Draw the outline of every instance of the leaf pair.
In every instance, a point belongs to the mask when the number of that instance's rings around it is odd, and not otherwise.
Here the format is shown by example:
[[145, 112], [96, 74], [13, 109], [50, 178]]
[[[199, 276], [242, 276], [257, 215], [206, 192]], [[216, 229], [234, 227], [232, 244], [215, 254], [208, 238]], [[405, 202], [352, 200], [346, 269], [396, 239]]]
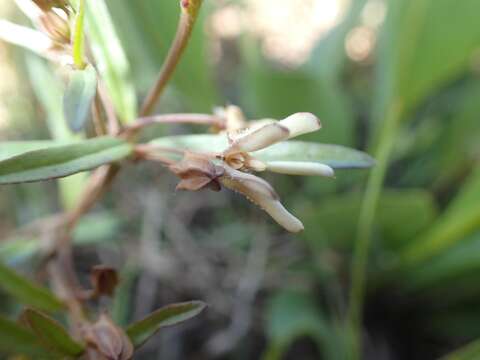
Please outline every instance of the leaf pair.
[[[102, 315], [98, 321], [87, 329], [84, 336], [88, 344], [109, 358], [119, 360], [123, 359], [127, 360], [132, 357], [134, 349], [142, 345], [161, 328], [178, 324], [191, 318], [202, 312], [206, 306], [203, 302], [197, 301], [188, 302], [170, 305], [160, 309], [138, 322], [131, 325], [124, 331], [116, 325], [112, 321], [107, 315]], [[21, 318], [22, 322], [27, 328], [0, 316], [0, 352], [29, 355], [35, 358], [78, 358], [86, 349], [85, 345], [73, 339], [62, 325], [52, 318], [38, 311], [31, 309], [27, 309], [22, 314]]]

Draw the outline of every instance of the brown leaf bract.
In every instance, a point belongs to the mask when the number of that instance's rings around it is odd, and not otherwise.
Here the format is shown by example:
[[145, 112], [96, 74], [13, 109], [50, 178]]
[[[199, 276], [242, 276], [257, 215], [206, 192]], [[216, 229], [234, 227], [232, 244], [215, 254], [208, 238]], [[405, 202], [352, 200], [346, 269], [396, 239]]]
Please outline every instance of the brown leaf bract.
[[215, 165], [206, 156], [190, 153], [186, 153], [183, 159], [177, 164], [170, 166], [170, 170], [179, 177], [181, 180], [176, 189], [179, 190], [198, 191], [204, 188], [208, 188], [215, 191], [219, 191], [221, 188], [218, 178], [224, 174], [224, 170], [223, 167]]
[[108, 296], [112, 296], [119, 282], [118, 274], [116, 270], [108, 266], [102, 265], [97, 265], [92, 268], [90, 276], [90, 280], [92, 284], [94, 291], [95, 296], [100, 296], [104, 295]]
[[114, 323], [108, 315], [102, 314], [97, 322], [85, 330], [84, 338], [88, 345], [95, 349], [108, 360], [130, 360], [133, 355], [134, 349], [133, 345], [128, 337], [122, 329]]

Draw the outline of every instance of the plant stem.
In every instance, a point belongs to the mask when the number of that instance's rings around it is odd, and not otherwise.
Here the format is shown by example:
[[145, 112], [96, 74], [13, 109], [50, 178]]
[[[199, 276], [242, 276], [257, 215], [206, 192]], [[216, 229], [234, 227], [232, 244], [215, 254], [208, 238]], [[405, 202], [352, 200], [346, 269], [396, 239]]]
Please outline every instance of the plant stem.
[[84, 69], [86, 65], [84, 61], [84, 28], [85, 6], [85, 0], [79, 0], [79, 4], [78, 13], [76, 18], [75, 29], [73, 37], [73, 58], [76, 69]]
[[90, 178], [81, 200], [79, 204], [70, 212], [66, 214], [66, 224], [67, 232], [70, 233], [76, 225], [79, 219], [94, 206], [98, 199], [102, 196], [117, 174], [121, 166], [114, 164], [102, 166], [94, 172]]
[[361, 332], [362, 314], [363, 302], [364, 304], [366, 270], [368, 258], [368, 254], [373, 233], [373, 225], [375, 217], [377, 205], [381, 192], [388, 165], [389, 158], [393, 148], [399, 124], [402, 108], [400, 102], [393, 102], [387, 112], [387, 117], [380, 135], [380, 142], [375, 153], [377, 164], [370, 174], [362, 204], [357, 230], [357, 236], [354, 251], [351, 270], [350, 303], [347, 318], [349, 327], [350, 343], [349, 354], [350, 359], [359, 359], [361, 351]]
[[117, 135], [120, 131], [121, 126], [118, 118], [116, 115], [115, 108], [106, 88], [105, 84], [100, 77], [98, 80], [98, 95], [103, 105], [104, 110], [107, 117], [107, 122], [108, 134], [113, 135]]
[[202, 0], [180, 0], [182, 10], [175, 38], [166, 58], [165, 62], [153, 87], [148, 94], [141, 108], [140, 115], [143, 117], [151, 114], [155, 106], [163, 92], [168, 82], [172, 76], [178, 64], [191, 36], [194, 25], [198, 15]]

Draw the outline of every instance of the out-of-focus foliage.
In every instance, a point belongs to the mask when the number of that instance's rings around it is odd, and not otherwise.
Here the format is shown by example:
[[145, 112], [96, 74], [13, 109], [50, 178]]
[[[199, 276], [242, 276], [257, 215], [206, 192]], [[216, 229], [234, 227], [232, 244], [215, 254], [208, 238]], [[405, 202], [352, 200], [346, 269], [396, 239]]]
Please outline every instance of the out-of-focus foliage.
[[[232, 6], [237, 13], [248, 7], [248, 1], [207, 1], [192, 41], [158, 110], [162, 112], [210, 112], [214, 106], [231, 102], [242, 106], [250, 118], [279, 118], [298, 111], [310, 111], [322, 118], [323, 131], [304, 137], [313, 141], [335, 143], [365, 150], [374, 150], [393, 108], [399, 107], [398, 127], [393, 140], [393, 152], [377, 208], [369, 262], [364, 327], [365, 359], [478, 359], [478, 342], [454, 353], [446, 354], [480, 337], [480, 323], [478, 275], [480, 268], [480, 121], [480, 33], [478, 0], [352, 0], [342, 20], [316, 43], [307, 62], [294, 66], [282, 64], [266, 55], [262, 40], [248, 20], [237, 36], [223, 38], [212, 31], [212, 17], [225, 7]], [[148, 343], [142, 358], [167, 358], [284, 359], [344, 359], [344, 329], [340, 326], [345, 310], [349, 268], [361, 205], [364, 172], [338, 171], [336, 180], [275, 178], [275, 187], [305, 223], [306, 231], [297, 237], [283, 234], [262, 215], [235, 197], [173, 194], [174, 185], [166, 173], [146, 166], [115, 185], [115, 190], [81, 226], [76, 238], [79, 267], [104, 258], [122, 268], [123, 280], [114, 303], [114, 319], [123, 325], [142, 318], [159, 303], [195, 297], [209, 302], [208, 316], [188, 327], [167, 333]], [[131, 120], [136, 112], [135, 92], [143, 98], [156, 75], [174, 34], [178, 16], [177, 1], [141, 0], [106, 0], [107, 8], [91, 9], [86, 21], [89, 33], [110, 46], [93, 49], [100, 66], [125, 121]], [[64, 123], [59, 82], [48, 67], [36, 58], [27, 58], [28, 77], [21, 80], [32, 85], [36, 98], [24, 102], [24, 107], [13, 101], [7, 111], [32, 120], [2, 125], [2, 138], [29, 139], [34, 131], [40, 138], [62, 140], [66, 146], [83, 135], [72, 135]], [[0, 229], [6, 233], [59, 209], [55, 188], [50, 184], [0, 188]], [[22, 270], [32, 271], [43, 246], [27, 234], [0, 245], [0, 258]], [[5, 350], [3, 333], [18, 337], [17, 346], [32, 345], [22, 352], [34, 355], [38, 346], [28, 342], [32, 334], [1, 318], [0, 323], [0, 350]], [[348, 57], [348, 45], [359, 31], [373, 36], [372, 48], [364, 59]], [[0, 159], [5, 160], [24, 151], [45, 148], [49, 143], [36, 141], [19, 150], [16, 143], [0, 143]], [[22, 282], [20, 287], [4, 287], [7, 293], [25, 301], [35, 289]], [[25, 56], [9, 50], [9, 63], [23, 74]], [[17, 314], [20, 310], [11, 297], [1, 298], [2, 313]], [[365, 15], [371, 8], [387, 12], [384, 20], [373, 26]], [[63, 189], [73, 197], [84, 184], [82, 180]], [[146, 136], [181, 132], [159, 126]], [[259, 238], [270, 240], [267, 256], [258, 248]], [[107, 9], [112, 14], [105, 27], [98, 26]], [[43, 293], [32, 306], [46, 307]], [[26, 85], [21, 94], [29, 99], [30, 90]], [[116, 54], [120, 44], [127, 54]], [[128, 152], [123, 150], [114, 156], [125, 157]], [[131, 73], [135, 90], [128, 83]], [[0, 182], [6, 170], [0, 168]], [[104, 245], [95, 251], [92, 244]]]

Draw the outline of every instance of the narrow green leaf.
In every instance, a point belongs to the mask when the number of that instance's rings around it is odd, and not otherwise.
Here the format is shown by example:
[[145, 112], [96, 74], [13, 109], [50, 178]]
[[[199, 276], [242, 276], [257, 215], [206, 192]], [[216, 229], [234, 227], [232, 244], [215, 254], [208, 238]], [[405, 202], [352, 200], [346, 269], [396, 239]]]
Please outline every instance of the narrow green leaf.
[[[148, 0], [132, 2], [131, 0], [117, 0], [113, 1], [106, 1], [120, 37], [128, 55], [131, 65], [132, 73], [140, 93], [145, 93], [152, 85], [152, 80], [156, 77], [161, 64], [169, 49], [177, 27], [179, 12], [179, 1], [168, 1]], [[209, 111], [214, 104], [218, 103], [216, 89], [212, 81], [213, 73], [210, 63], [210, 54], [205, 50], [208, 46], [208, 39], [202, 31], [198, 31], [194, 31], [187, 50], [184, 54], [170, 85], [177, 90], [176, 95], [186, 107], [200, 112]], [[208, 19], [208, 11], [201, 11], [196, 27], [199, 30], [204, 28]], [[195, 84], [194, 88], [190, 84]]]
[[[298, 141], [285, 141], [256, 152], [252, 154], [259, 159], [265, 161], [302, 161], [317, 162], [325, 164], [337, 169], [358, 168], [367, 168], [373, 166], [375, 162], [368, 154], [342, 146]], [[182, 149], [202, 152], [220, 152], [227, 148], [228, 144], [226, 136], [222, 135], [185, 135], [183, 136], [177, 136], [165, 137], [154, 140], [152, 144], [165, 147], [173, 147], [177, 149]]]
[[[376, 222], [376, 229], [378, 236], [382, 239], [381, 246], [389, 251], [396, 251], [409, 245], [416, 235], [429, 228], [436, 220], [438, 213], [434, 198], [428, 191], [417, 189], [411, 189], [393, 190], [387, 189], [382, 192], [378, 202], [378, 214]], [[309, 242], [320, 244], [325, 242], [325, 238], [318, 234], [324, 234], [330, 244], [336, 247], [351, 249], [352, 244], [351, 239], [355, 236], [358, 219], [361, 212], [362, 193], [356, 192], [350, 192], [343, 194], [335, 194], [323, 197], [321, 203], [311, 208], [305, 208], [303, 212], [298, 214], [305, 224], [305, 231], [303, 235]], [[341, 227], [337, 222], [341, 218]]]
[[311, 161], [326, 164], [336, 169], [368, 168], [374, 165], [374, 160], [366, 153], [338, 145], [312, 143], [299, 141], [288, 141], [276, 144], [253, 154], [261, 160], [270, 161]]
[[[328, 356], [329, 348], [332, 344], [333, 337], [322, 314], [317, 308], [311, 294], [302, 292], [290, 291], [283, 291], [274, 295], [268, 305], [266, 317], [266, 330], [269, 340], [272, 345], [265, 355], [265, 359], [280, 359], [279, 355], [287, 351], [293, 341], [301, 337], [306, 336], [314, 340], [320, 349], [322, 349], [325, 358], [333, 358]], [[337, 357], [340, 350], [337, 349]]]
[[480, 213], [478, 210], [478, 203], [480, 200], [480, 169], [472, 173], [459, 193], [442, 215], [433, 225], [412, 242], [410, 246], [401, 254], [404, 265], [411, 265], [419, 263], [429, 259], [438, 254], [444, 252], [473, 232], [480, 228]]
[[131, 81], [130, 66], [115, 29], [109, 12], [104, 0], [88, 0], [86, 10], [87, 31], [90, 39], [93, 52], [98, 68], [100, 74], [105, 83], [117, 111], [120, 117], [123, 122], [131, 122], [136, 118], [137, 106], [137, 102], [135, 90]]
[[46, 124], [52, 139], [65, 142], [70, 141], [80, 140], [79, 134], [73, 134], [70, 130], [64, 116], [63, 106], [62, 102], [65, 91], [64, 81], [54, 71], [47, 62], [34, 55], [30, 55], [26, 57], [26, 64], [32, 89], [44, 111]]
[[453, 80], [464, 72], [468, 70], [473, 55], [480, 45], [480, 31], [476, 14], [480, 11], [480, 3], [476, 0], [464, 0], [460, 2], [452, 2], [452, 0], [397, 0], [389, 3], [388, 15], [385, 22], [379, 48], [379, 59], [376, 110], [377, 114], [375, 118], [381, 119], [386, 108], [395, 98], [403, 102], [406, 111], [411, 110], [422, 102], [433, 92], [440, 87]]
[[192, 301], [189, 302], [173, 304], [162, 308], [149, 315], [144, 319], [130, 325], [126, 330], [135, 347], [139, 347], [158, 331], [164, 327], [175, 325], [190, 319], [198, 315], [206, 308], [206, 303], [199, 301]]
[[93, 65], [87, 65], [83, 70], [73, 70], [70, 76], [70, 80], [63, 99], [64, 114], [72, 131], [77, 132], [82, 131], [88, 119], [92, 103], [96, 94], [97, 82], [97, 75]]
[[36, 141], [9, 141], [0, 143], [0, 161], [20, 155], [24, 153], [36, 150], [44, 149], [49, 148], [55, 146], [66, 145], [72, 142], [68, 141], [41, 140], [40, 140]]
[[[470, 275], [478, 274], [480, 270], [480, 233], [478, 232], [464, 239], [453, 247], [445, 251], [440, 253], [418, 266], [403, 274], [403, 284], [402, 289], [405, 291], [416, 291], [434, 288], [444, 287], [451, 288], [453, 283], [458, 285], [460, 281], [467, 281]], [[476, 278], [471, 286], [474, 288], [476, 284]]]
[[66, 356], [78, 356], [85, 351], [84, 346], [83, 346], [71, 338], [67, 331], [55, 320], [46, 315], [32, 309], [28, 309], [23, 312], [22, 316], [23, 318], [42, 344], [60, 354]]
[[100, 137], [87, 140], [70, 145], [56, 146], [49, 148], [27, 152], [2, 161], [0, 161], [0, 184], [6, 184], [39, 181], [66, 176], [95, 168], [99, 166], [121, 160], [130, 155], [132, 149], [131, 145], [122, 140], [110, 137]]
[[77, 69], [81, 70], [85, 67], [84, 58], [84, 29], [85, 7], [85, 0], [79, 0], [78, 11], [76, 17], [75, 30], [73, 38], [73, 57], [74, 63]]
[[46, 311], [58, 311], [64, 307], [63, 303], [52, 294], [49, 290], [38, 285], [25, 278], [0, 262], [0, 288], [21, 302]]
[[112, 318], [116, 324], [122, 326], [126, 326], [129, 321], [129, 316], [131, 313], [130, 309], [133, 301], [134, 293], [134, 285], [139, 273], [139, 269], [134, 266], [128, 264], [121, 270], [120, 277], [121, 281], [116, 291], [111, 310], [112, 314]]
[[441, 358], [440, 360], [475, 360], [480, 358], [480, 340], [476, 340], [468, 344], [464, 347], [458, 350]]
[[42, 347], [40, 343], [38, 343], [36, 336], [26, 329], [18, 325], [18, 324], [0, 316], [0, 352], [3, 353], [15, 355], [22, 354], [31, 356], [36, 359], [42, 359], [53, 358], [46, 354], [48, 354], [47, 350]]

